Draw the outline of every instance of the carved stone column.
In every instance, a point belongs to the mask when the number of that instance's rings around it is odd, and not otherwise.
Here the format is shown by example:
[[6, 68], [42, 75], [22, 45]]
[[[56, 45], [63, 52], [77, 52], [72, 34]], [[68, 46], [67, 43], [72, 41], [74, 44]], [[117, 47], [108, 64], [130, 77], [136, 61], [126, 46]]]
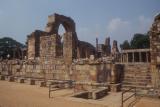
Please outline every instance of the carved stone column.
[[146, 61], [148, 64], [149, 60], [148, 51], [147, 53], [146, 51]]
[[122, 59], [123, 61], [122, 56], [122, 52], [120, 55], [121, 58], [120, 59], [121, 64], [123, 62]]
[[128, 53], [126, 53], [127, 62], [128, 64]]
[[134, 51], [132, 54], [132, 62], [135, 62], [134, 57]]
[[142, 59], [141, 52], [139, 52], [139, 62], [142, 62]]

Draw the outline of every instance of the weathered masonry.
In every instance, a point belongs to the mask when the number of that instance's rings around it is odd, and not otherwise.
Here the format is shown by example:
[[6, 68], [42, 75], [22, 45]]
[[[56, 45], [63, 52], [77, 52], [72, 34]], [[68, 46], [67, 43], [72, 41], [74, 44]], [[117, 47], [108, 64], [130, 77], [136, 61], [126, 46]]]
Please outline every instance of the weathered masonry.
[[160, 14], [158, 14], [155, 18], [151, 28], [149, 32], [150, 38], [151, 55], [151, 66], [152, 78], [152, 82], [154, 86], [154, 87], [159, 88], [160, 86]]
[[[7, 76], [20, 77], [26, 78], [39, 79], [44, 82], [53, 81], [61, 81], [70, 80], [75, 82], [75, 88], [78, 90], [91, 90], [92, 88], [97, 89], [104, 86], [109, 88], [112, 91], [119, 91], [121, 88], [136, 87], [140, 89], [160, 88], [160, 25], [160, 15], [156, 16], [153, 24], [149, 32], [150, 40], [150, 49], [137, 49], [123, 50], [119, 51], [116, 40], [113, 41], [113, 44], [111, 48], [110, 41], [110, 37], [106, 38], [105, 43], [100, 45], [98, 42], [98, 37], [96, 40], [96, 47], [87, 42], [79, 40], [76, 31], [76, 26], [74, 21], [72, 18], [62, 15], [57, 14], [53, 14], [48, 17], [48, 21], [46, 27], [44, 31], [36, 30], [27, 37], [27, 59], [19, 60], [21, 59], [13, 60], [6, 60], [1, 61], [0, 66], [0, 72], [2, 76], [7, 75]], [[64, 26], [65, 32], [62, 36], [58, 34], [58, 30], [60, 25]]]

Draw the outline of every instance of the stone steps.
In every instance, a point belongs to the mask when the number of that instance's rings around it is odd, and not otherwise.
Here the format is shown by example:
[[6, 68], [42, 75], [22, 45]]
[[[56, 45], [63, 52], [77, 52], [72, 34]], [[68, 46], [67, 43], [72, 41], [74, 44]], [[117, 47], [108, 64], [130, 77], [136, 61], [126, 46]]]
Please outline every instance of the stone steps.
[[[152, 87], [150, 86], [143, 86], [131, 85], [122, 85], [124, 86], [120, 89], [123, 91], [127, 90], [133, 87], [136, 87], [136, 90], [138, 92], [140, 92], [144, 90], [148, 90]], [[133, 89], [132, 91], [134, 92], [135, 90]]]
[[135, 81], [124, 81], [121, 83], [126, 84], [134, 84], [143, 83], [147, 84], [145, 83], [152, 82], [149, 80], [145, 80], [147, 81], [143, 80], [140, 81], [136, 80], [137, 81], [133, 80]]
[[129, 78], [127, 79], [132, 78], [137, 78], [137, 79], [141, 78], [146, 79], [144, 78], [148, 79], [146, 78], [150, 79], [151, 75], [136, 75], [132, 74], [134, 75], [125, 75], [124, 78]]
[[141, 90], [144, 89], [148, 89], [148, 88], [151, 84], [151, 77], [150, 66], [147, 64], [135, 64], [130, 65], [127, 65], [125, 66], [123, 78], [122, 83], [122, 90], [131, 88], [132, 87], [136, 87], [136, 88]]
[[124, 77], [123, 80], [126, 81], [124, 80], [128, 81], [132, 81], [133, 79], [133, 81], [136, 80], [134, 81], [139, 80], [151, 80], [151, 76], [131, 76], [133, 77], [126, 76], [128, 77]]

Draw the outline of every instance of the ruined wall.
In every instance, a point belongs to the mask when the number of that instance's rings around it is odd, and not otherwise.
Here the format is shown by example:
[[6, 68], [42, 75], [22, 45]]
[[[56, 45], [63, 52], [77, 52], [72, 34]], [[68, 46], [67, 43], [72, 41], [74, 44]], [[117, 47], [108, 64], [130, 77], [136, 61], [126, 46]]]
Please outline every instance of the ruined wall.
[[160, 88], [160, 66], [159, 68], [160, 64], [160, 14], [158, 14], [155, 18], [151, 28], [149, 32], [150, 40], [151, 56], [151, 63], [152, 79], [152, 83], [154, 87], [159, 88]]
[[120, 64], [104, 63], [99, 63], [97, 64], [77, 64], [73, 67], [76, 67], [74, 68], [74, 72], [72, 72], [72, 79], [77, 81], [80, 82], [85, 82], [106, 83], [120, 83], [121, 76], [123, 72], [123, 66], [119, 65]]
[[109, 77], [111, 70], [110, 72], [111, 68], [111, 64], [102, 64], [90, 65], [86, 64], [84, 65], [75, 65], [75, 71], [73, 73], [73, 79], [77, 81], [86, 82], [107, 82], [107, 79], [109, 79]]
[[[69, 17], [62, 15], [57, 14], [53, 14], [53, 15], [48, 16], [48, 21], [46, 25], [45, 31], [39, 31], [37, 30], [28, 36], [27, 41], [28, 46], [27, 44], [28, 52], [27, 50], [28, 55], [28, 59], [34, 59], [38, 57], [40, 57], [40, 59], [42, 62], [46, 62], [44, 60], [46, 59], [47, 61], [55, 58], [56, 57], [63, 57], [65, 64], [70, 65], [73, 61], [73, 59], [82, 58], [89, 58], [91, 54], [92, 55], [95, 55], [96, 53], [95, 47], [90, 44], [86, 42], [79, 41], [76, 33], [75, 24], [73, 20]], [[60, 25], [61, 25], [65, 28], [65, 32], [63, 35], [63, 43], [61, 43], [61, 39], [62, 39], [58, 34], [58, 30]]]
[[40, 37], [43, 36], [47, 35], [47, 33], [42, 31], [37, 30], [35, 31], [29, 35], [28, 34], [27, 41], [27, 55], [28, 59], [33, 59], [37, 57], [40, 57]]
[[63, 55], [65, 63], [69, 65], [72, 63], [73, 59], [77, 58], [77, 42], [78, 42], [76, 37], [76, 33], [74, 32], [68, 32], [64, 34], [63, 50]]
[[28, 47], [28, 53], [27, 51], [28, 55], [27, 53], [29, 59], [34, 59], [35, 55], [35, 37], [28, 37], [28, 42], [27, 40], [28, 44], [27, 43]]
[[108, 38], [110, 37], [106, 38], [105, 43], [106, 49], [105, 53], [106, 51], [106, 56], [110, 56], [111, 52], [111, 51], [110, 38]]
[[78, 41], [77, 52], [77, 58], [89, 58], [91, 54], [92, 55], [95, 55], [96, 53], [95, 47], [90, 44], [90, 43], [82, 41]]
[[53, 59], [56, 57], [62, 56], [62, 50], [61, 46], [62, 44], [60, 42], [60, 36], [55, 34], [53, 35], [45, 36], [41, 36], [40, 39], [40, 58], [41, 62], [46, 64], [49, 63], [47, 64], [52, 64]]

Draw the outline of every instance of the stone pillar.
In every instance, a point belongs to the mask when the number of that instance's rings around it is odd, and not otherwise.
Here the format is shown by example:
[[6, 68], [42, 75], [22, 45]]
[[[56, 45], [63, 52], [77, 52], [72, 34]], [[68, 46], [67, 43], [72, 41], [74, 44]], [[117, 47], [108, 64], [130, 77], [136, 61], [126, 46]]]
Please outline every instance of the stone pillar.
[[134, 51], [132, 54], [132, 62], [135, 62], [134, 57]]
[[123, 52], [123, 64], [125, 61], [125, 56]]
[[122, 62], [124, 62], [124, 56], [122, 52]]
[[148, 64], [149, 61], [149, 57], [148, 59], [149, 55], [148, 57], [148, 52], [146, 52], [146, 61]]
[[76, 49], [77, 46], [76, 45], [77, 41], [75, 37], [76, 37], [76, 33], [74, 32], [67, 32], [69, 33], [65, 33], [64, 36], [63, 52], [64, 59], [66, 64], [70, 65], [72, 62], [73, 58], [76, 58], [77, 56], [77, 52], [76, 54], [77, 47]]
[[121, 64], [123, 61], [123, 54], [121, 52]]
[[126, 53], [124, 53], [124, 62], [126, 62]]
[[119, 49], [118, 51], [117, 41], [115, 40], [113, 41], [112, 50], [112, 57], [113, 55], [114, 59], [117, 59], [117, 55], [119, 55]]
[[127, 62], [128, 64], [128, 53], [126, 53]]
[[142, 62], [142, 59], [141, 52], [139, 52], [139, 62]]
[[80, 53], [80, 48], [77, 48], [77, 58], [81, 58]]

